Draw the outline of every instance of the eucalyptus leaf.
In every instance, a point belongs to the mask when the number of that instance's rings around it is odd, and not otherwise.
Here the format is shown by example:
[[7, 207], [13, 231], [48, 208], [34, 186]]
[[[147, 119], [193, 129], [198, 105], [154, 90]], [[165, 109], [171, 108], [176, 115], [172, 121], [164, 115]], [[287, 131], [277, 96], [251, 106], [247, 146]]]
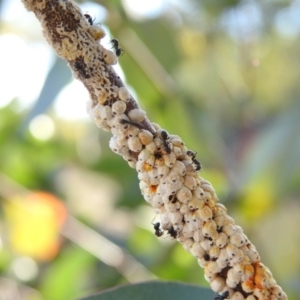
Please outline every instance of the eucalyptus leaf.
[[149, 282], [146, 282], [116, 287], [82, 299], [80, 300], [120, 300], [118, 299], [127, 300], [152, 300], [156, 299], [171, 300], [177, 299], [175, 300], [210, 300], [214, 298], [214, 293], [210, 289], [193, 285], [176, 282], [170, 282], [153, 281]]

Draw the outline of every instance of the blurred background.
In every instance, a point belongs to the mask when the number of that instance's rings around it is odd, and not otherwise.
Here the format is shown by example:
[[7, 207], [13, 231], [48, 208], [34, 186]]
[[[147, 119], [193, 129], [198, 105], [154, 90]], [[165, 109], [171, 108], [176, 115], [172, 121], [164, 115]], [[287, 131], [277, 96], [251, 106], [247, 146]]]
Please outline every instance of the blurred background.
[[[117, 38], [125, 51], [116, 69], [151, 120], [159, 124], [169, 132], [180, 135], [188, 147], [198, 153], [197, 157], [203, 165], [201, 175], [212, 183], [220, 199], [228, 208], [229, 212], [256, 246], [262, 258], [291, 300], [299, 299], [300, 295], [300, 100], [300, 1], [278, 0], [225, 0], [154, 0], [148, 1], [128, 0], [100, 1], [77, 1], [81, 8], [106, 29], [108, 36], [101, 42], [108, 47], [111, 38]], [[151, 222], [156, 215], [141, 196], [135, 171], [129, 168], [124, 160], [112, 153], [108, 146], [110, 134], [97, 128], [86, 114], [87, 93], [80, 82], [74, 80], [65, 62], [57, 58], [42, 36], [40, 25], [33, 14], [26, 11], [20, 0], [1, 0], [0, 5], [1, 20], [0, 37], [0, 300], [60, 300], [72, 299], [121, 284], [156, 278], [180, 281], [208, 286], [203, 277], [203, 271], [192, 256], [184, 251], [180, 245], [165, 237], [156, 238]]]

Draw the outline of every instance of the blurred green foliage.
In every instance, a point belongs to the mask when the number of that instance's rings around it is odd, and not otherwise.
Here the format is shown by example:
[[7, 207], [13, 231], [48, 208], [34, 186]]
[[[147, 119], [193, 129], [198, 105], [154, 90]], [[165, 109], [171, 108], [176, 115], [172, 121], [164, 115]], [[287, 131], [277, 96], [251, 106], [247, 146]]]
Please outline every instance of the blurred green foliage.
[[[229, 212], [257, 247], [263, 261], [270, 269], [291, 300], [300, 299], [300, 234], [298, 229], [300, 225], [300, 120], [300, 67], [300, 25], [299, 21], [300, 5], [299, 0], [289, 1], [162, 1], [166, 5], [153, 17], [142, 17], [135, 19], [124, 5], [125, 1], [103, 1], [93, 1], [101, 5], [107, 16], [99, 21], [109, 28], [112, 36], [118, 39], [126, 52], [119, 60], [127, 82], [133, 89], [142, 108], [146, 110], [150, 119], [172, 133], [180, 135], [188, 147], [197, 152], [204, 169], [199, 173], [213, 184], [221, 202], [228, 207]], [[59, 237], [57, 253], [50, 259], [29, 258], [11, 245], [11, 225], [5, 207], [21, 191], [45, 191], [59, 198], [70, 214], [129, 253], [146, 268], [150, 278], [153, 274], [164, 280], [175, 280], [208, 286], [196, 261], [177, 244], [163, 237], [159, 239], [154, 235], [151, 222], [155, 215], [141, 196], [135, 171], [129, 168], [124, 160], [111, 152], [108, 146], [110, 135], [100, 130], [90, 121], [80, 119], [71, 121], [59, 116], [52, 104], [64, 85], [70, 81], [70, 75], [63, 62], [57, 60], [53, 65], [41, 93], [33, 107], [22, 108], [17, 98], [0, 109], [0, 197], [1, 201], [0, 238], [0, 291], [6, 291], [10, 296], [18, 294], [20, 299], [54, 300], [79, 298], [94, 292], [128, 282], [128, 278], [118, 269], [109, 265], [68, 237]], [[33, 122], [40, 113], [46, 114], [54, 128], [53, 134], [43, 140], [35, 132], [37, 126], [42, 128], [43, 121], [34, 127]], [[29, 36], [3, 18], [1, 34], [15, 33], [30, 44], [34, 32]], [[86, 99], [66, 99], [72, 110], [72, 103]], [[40, 43], [45, 43], [41, 37], [34, 37]], [[0, 86], [7, 84], [3, 76]], [[13, 181], [4, 181], [3, 174]], [[49, 89], [52, 97], [47, 97]]]

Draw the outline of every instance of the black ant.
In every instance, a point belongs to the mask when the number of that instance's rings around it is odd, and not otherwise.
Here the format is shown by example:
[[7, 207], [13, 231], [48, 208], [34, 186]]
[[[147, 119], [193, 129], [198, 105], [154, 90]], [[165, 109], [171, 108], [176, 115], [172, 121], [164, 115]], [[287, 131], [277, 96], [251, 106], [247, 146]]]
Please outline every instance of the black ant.
[[219, 300], [230, 299], [228, 298], [229, 296], [229, 291], [226, 291], [221, 295], [216, 296], [213, 300]]
[[195, 171], [200, 171], [202, 167], [201, 163], [195, 158], [197, 153], [198, 152], [191, 151], [193, 150], [188, 150], [186, 153], [191, 159], [194, 165], [195, 169]]
[[112, 39], [110, 43], [114, 44], [113, 45], [112, 49], [113, 47], [115, 50], [115, 52], [118, 57], [122, 55], [122, 54], [126, 51], [121, 48], [119, 48], [119, 41], [116, 39]]
[[172, 225], [168, 230], [168, 234], [171, 234], [169, 235], [175, 239], [177, 236], [177, 232]]
[[90, 25], [93, 25], [93, 23], [95, 19], [93, 20], [91, 16], [88, 14], [84, 14], [85, 19], [86, 18]]
[[167, 141], [169, 138], [168, 133], [164, 130], [161, 131], [161, 137], [166, 151], [168, 155], [169, 154], [171, 153], [171, 149], [168, 142]]
[[151, 223], [154, 225], [155, 235], [158, 237], [162, 236], [164, 232], [160, 229], [160, 223], [158, 222], [156, 223]]

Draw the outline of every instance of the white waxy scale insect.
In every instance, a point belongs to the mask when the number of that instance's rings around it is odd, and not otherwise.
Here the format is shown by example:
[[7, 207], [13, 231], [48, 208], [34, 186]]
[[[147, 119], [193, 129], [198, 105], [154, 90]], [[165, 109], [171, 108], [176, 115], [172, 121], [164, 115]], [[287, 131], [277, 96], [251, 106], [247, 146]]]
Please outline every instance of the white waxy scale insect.
[[195, 241], [196, 242], [200, 242], [204, 240], [204, 237], [202, 231], [199, 229], [197, 229], [194, 233], [193, 237]]
[[227, 279], [231, 284], [234, 284], [234, 286], [230, 286], [231, 288], [235, 288], [238, 283], [240, 282], [241, 278], [241, 274], [237, 272], [236, 272], [234, 268], [230, 268], [227, 273], [227, 277], [226, 281], [227, 283]]
[[143, 146], [138, 137], [130, 137], [127, 142], [128, 143], [128, 147], [131, 151], [135, 152], [139, 152], [141, 151]]
[[148, 172], [150, 184], [153, 185], [157, 185], [159, 184], [159, 180], [160, 178], [157, 171], [157, 168], [153, 167], [152, 170], [151, 170]]
[[213, 246], [213, 242], [207, 239], [205, 239], [200, 242], [200, 243], [203, 249], [207, 252], [209, 252], [209, 251], [212, 247]]
[[181, 148], [177, 147], [173, 147], [173, 151], [177, 159], [178, 158], [182, 156], [182, 153]]
[[222, 248], [227, 245], [228, 241], [228, 237], [225, 233], [221, 232], [220, 234], [219, 232], [219, 235], [215, 243], [216, 243], [216, 247], [217, 246], [220, 248]]
[[199, 258], [198, 257], [197, 261], [199, 265], [201, 268], [205, 268], [205, 267], [208, 263], [207, 259], [206, 261], [203, 257]]
[[215, 274], [220, 272], [221, 270], [217, 263], [215, 262], [217, 261], [214, 261], [210, 260], [206, 266], [205, 269], [208, 273], [212, 273]]
[[204, 253], [205, 255], [205, 250], [204, 250], [199, 242], [195, 242], [191, 248], [190, 250], [191, 254], [197, 258], [203, 257]]
[[189, 211], [189, 208], [187, 204], [181, 204], [180, 208], [180, 212], [184, 215]]
[[[167, 180], [166, 185], [166, 191], [168, 195], [175, 195], [178, 190], [182, 187], [182, 181], [183, 181], [182, 177], [178, 176], [178, 175], [176, 176], [168, 174], [166, 177]], [[179, 200], [178, 196], [177, 199]]]
[[217, 226], [216, 228], [216, 223], [213, 221], [209, 221], [211, 222], [207, 222], [203, 225], [202, 232], [205, 237], [210, 237], [216, 232]]
[[194, 190], [197, 186], [196, 179], [192, 176], [185, 176], [184, 181], [184, 185], [191, 190]]
[[105, 120], [99, 119], [98, 119], [94, 120], [94, 121], [97, 126], [98, 127], [104, 130], [109, 132], [110, 130], [111, 132], [111, 128], [110, 127]]
[[197, 188], [193, 191], [193, 195], [197, 198], [201, 200], [205, 198], [205, 194], [202, 188], [199, 187]]
[[118, 59], [114, 52], [106, 49], [104, 49], [103, 52], [103, 58], [106, 64], [111, 65], [115, 65], [117, 63]]
[[125, 102], [129, 101], [130, 98], [130, 94], [127, 88], [125, 87], [120, 87], [118, 93], [120, 100]]
[[144, 181], [149, 182], [149, 177], [148, 172], [144, 172], [146, 171], [142, 172], [138, 172], [138, 179]]
[[156, 143], [152, 142], [146, 145], [146, 149], [153, 154], [155, 153], [157, 149], [155, 144]]
[[207, 271], [206, 272], [206, 268], [204, 272], [204, 277], [206, 281], [210, 283], [217, 275], [213, 273], [211, 273]]
[[210, 185], [212, 184], [205, 183], [203, 184], [201, 184], [201, 188], [205, 191], [211, 193], [209, 194], [214, 194], [215, 192], [212, 186]]
[[146, 115], [145, 111], [142, 110], [138, 108], [134, 109], [133, 109], [128, 112], [128, 116], [131, 121], [139, 123], [144, 121]]
[[176, 196], [179, 201], [183, 203], [186, 203], [192, 199], [192, 192], [186, 187], [184, 186], [182, 187], [177, 191]]
[[139, 153], [138, 158], [138, 160], [142, 162], [148, 161], [146, 160], [149, 158], [151, 154], [151, 152], [146, 149], [144, 149]]
[[183, 217], [181, 213], [179, 212], [181, 211], [178, 211], [174, 212], [170, 212], [169, 215], [170, 222], [174, 225], [174, 224], [178, 224], [182, 222]]
[[177, 147], [181, 149], [182, 146], [184, 146], [184, 144], [182, 140], [177, 138], [172, 138], [170, 134], [169, 136], [170, 140], [170, 143], [175, 147]]
[[172, 152], [169, 154], [164, 154], [163, 157], [165, 163], [168, 167], [172, 168], [174, 165], [176, 161], [176, 157], [174, 153]]
[[184, 176], [186, 172], [186, 170], [185, 165], [181, 162], [177, 160], [177, 162], [176, 160], [171, 170], [171, 172], [173, 172], [180, 175], [180, 176]]
[[88, 30], [92, 36], [93, 36], [94, 40], [98, 41], [104, 37], [105, 37], [106, 34], [102, 26], [98, 25], [90, 25], [88, 28]]
[[139, 129], [135, 127], [130, 126], [127, 131], [127, 136], [128, 138], [133, 137], [138, 137], [139, 135]]
[[121, 101], [117, 101], [113, 103], [112, 108], [112, 114], [115, 115], [119, 115], [123, 114], [126, 110], [126, 106], [125, 102]]
[[191, 200], [187, 203], [189, 210], [191, 210], [191, 211], [200, 209], [204, 206], [204, 202], [203, 200], [199, 200], [199, 199], [193, 196]]
[[147, 145], [151, 143], [153, 140], [153, 136], [151, 132], [147, 130], [143, 129], [141, 130], [140, 131], [138, 135], [140, 140], [143, 145]]
[[243, 234], [239, 233], [236, 233], [230, 236], [230, 243], [238, 247], [240, 247], [244, 245], [245, 244], [245, 240], [244, 239]]
[[225, 281], [223, 277], [217, 276], [210, 282], [211, 289], [215, 292], [218, 293], [222, 292], [225, 286]]
[[162, 165], [158, 167], [158, 173], [161, 178], [167, 176], [170, 170], [170, 168], [165, 165]]
[[232, 224], [228, 224], [222, 227], [222, 232], [223, 232], [228, 236], [230, 236], [236, 233], [236, 229], [234, 225]]
[[193, 236], [193, 231], [191, 231], [187, 223], [185, 223], [183, 227], [182, 233], [181, 234], [186, 238], [192, 238]]
[[213, 260], [215, 260], [219, 257], [220, 253], [220, 249], [215, 245], [213, 245], [209, 251], [210, 258]]
[[247, 255], [251, 260], [252, 262], [256, 262], [260, 261], [260, 257], [258, 253], [253, 245], [251, 245], [246, 254], [247, 254]]
[[105, 106], [99, 105], [99, 110], [101, 119], [106, 120], [110, 120], [112, 117], [112, 111], [111, 107], [107, 106]]
[[152, 198], [150, 202], [150, 203], [154, 208], [158, 208], [162, 206], [163, 203], [161, 197], [159, 195], [155, 194]]
[[199, 211], [199, 214], [202, 220], [206, 222], [210, 222], [212, 219], [212, 210], [206, 205], [204, 205], [201, 209], [197, 210]]
[[171, 212], [173, 213], [177, 211], [177, 207], [176, 203], [169, 202], [167, 203], [163, 202], [166, 204], [164, 204], [166, 209], [166, 211]]
[[194, 243], [193, 239], [189, 238], [187, 239], [183, 242], [183, 246], [186, 251], [190, 252], [190, 250], [192, 247]]
[[136, 160], [131, 160], [133, 161], [128, 161], [128, 165], [132, 168], [135, 169], [136, 165]]
[[114, 151], [116, 153], [118, 153], [118, 149], [119, 151], [117, 144], [117, 138], [116, 136], [112, 136], [109, 142], [109, 146], [113, 152]]

